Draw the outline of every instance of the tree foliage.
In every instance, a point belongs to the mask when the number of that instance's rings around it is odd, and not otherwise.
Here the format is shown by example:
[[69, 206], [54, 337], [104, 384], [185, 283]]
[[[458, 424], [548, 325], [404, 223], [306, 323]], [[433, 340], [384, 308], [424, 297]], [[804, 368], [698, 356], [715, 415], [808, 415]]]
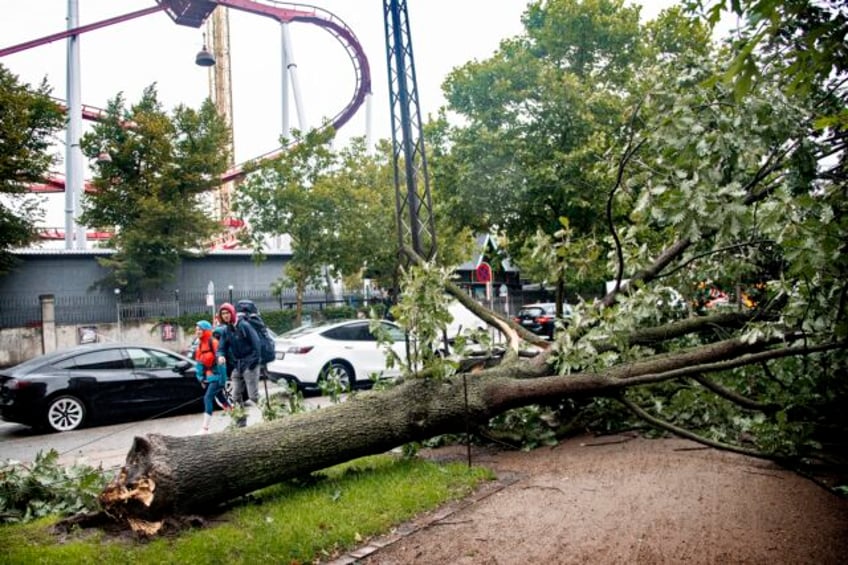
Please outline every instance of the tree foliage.
[[[450, 215], [459, 223], [470, 224], [480, 231], [500, 230], [512, 256], [523, 268], [532, 268], [533, 259], [526, 243], [531, 237], [556, 238], [565, 217], [571, 230], [571, 247], [594, 248], [603, 231], [609, 176], [593, 165], [604, 159], [610, 142], [630, 118], [627, 110], [644, 66], [658, 60], [679, 58], [682, 53], [705, 53], [705, 28], [683, 17], [677, 9], [648, 26], [639, 24], [639, 8], [626, 6], [621, 0], [531, 2], [524, 16], [525, 34], [502, 41], [500, 48], [489, 60], [470, 62], [449, 74], [444, 86], [451, 110], [465, 117], [468, 123], [449, 132], [450, 162], [438, 161], [434, 167], [438, 177], [440, 164], [453, 170], [450, 184], [441, 188], [455, 206]], [[560, 286], [578, 283], [572, 268], [551, 269], [549, 281]], [[602, 273], [584, 271], [582, 275], [600, 283]]]
[[43, 215], [42, 203], [27, 193], [31, 185], [44, 182], [48, 170], [54, 163], [54, 157], [48, 152], [54, 136], [64, 126], [61, 108], [49, 97], [50, 91], [45, 80], [37, 89], [19, 82], [17, 77], [0, 64], [0, 196], [0, 274], [7, 272], [15, 262], [10, 250], [33, 242], [37, 236], [35, 225]]
[[271, 161], [261, 164], [241, 186], [235, 202], [235, 209], [246, 221], [248, 228], [247, 237], [256, 252], [260, 254], [266, 237], [287, 236], [291, 240], [292, 257], [286, 266], [282, 283], [295, 287], [299, 320], [304, 294], [309, 286], [323, 286], [328, 276], [351, 276], [366, 273], [375, 278], [391, 280], [397, 255], [393, 216], [386, 212], [393, 209], [389, 169], [384, 156], [368, 154], [363, 140], [358, 140], [339, 152], [329, 147], [335, 132], [331, 128], [303, 133], [295, 131], [289, 149]]
[[[456, 219], [497, 226], [522, 264], [538, 280], [565, 280], [573, 286], [583, 280], [618, 280], [618, 288], [602, 300], [580, 306], [551, 358], [563, 377], [575, 371], [608, 371], [638, 360], [708, 346], [719, 338], [732, 338], [773, 350], [766, 355], [781, 358], [799, 337], [833, 352], [824, 354], [801, 348], [804, 360], [743, 361], [706, 379], [696, 371], [660, 386], [636, 387], [617, 397], [638, 420], [717, 441], [753, 437], [764, 450], [786, 454], [809, 453], [846, 424], [836, 407], [848, 388], [837, 376], [845, 364], [846, 315], [845, 256], [845, 137], [837, 117], [845, 114], [845, 46], [831, 39], [845, 36], [844, 9], [824, 3], [739, 2], [732, 5], [749, 23], [722, 47], [708, 41], [708, 21], [693, 20], [678, 8], [664, 12], [655, 21], [637, 26], [637, 13], [614, 2], [566, 1], [530, 4], [524, 19], [527, 34], [505, 41], [490, 60], [469, 63], [453, 72], [445, 83], [452, 109], [470, 120], [445, 134], [446, 157], [436, 162], [447, 175]], [[669, 306], [669, 287], [691, 297], [699, 287], [723, 289], [741, 309], [742, 298], [755, 307], [744, 324], [731, 317], [708, 333], [702, 328], [666, 334], [686, 314]], [[753, 64], [758, 78], [739, 88], [740, 57]], [[574, 403], [563, 402], [549, 421], [566, 421]], [[632, 334], [642, 330], [664, 338], [634, 344]], [[805, 86], [799, 89], [798, 61], [805, 61]], [[463, 210], [462, 204], [474, 206], [476, 216]], [[798, 376], [799, 365], [811, 370]], [[626, 57], [618, 49], [631, 45]]]
[[208, 99], [198, 111], [179, 105], [170, 116], [164, 111], [153, 85], [145, 90], [139, 102], [127, 108], [124, 97], [119, 95], [109, 102], [105, 118], [83, 137], [81, 144], [84, 155], [94, 161], [93, 191], [85, 201], [81, 221], [90, 226], [115, 232], [110, 242], [117, 254], [98, 261], [112, 271], [100, 284], [104, 288], [120, 287], [131, 296], [157, 290], [173, 278], [181, 258], [202, 251], [211, 235], [220, 229], [211, 215], [209, 202], [204, 202], [203, 195], [220, 184], [219, 178], [226, 168], [230, 134], [224, 119], [218, 115], [213, 104]]

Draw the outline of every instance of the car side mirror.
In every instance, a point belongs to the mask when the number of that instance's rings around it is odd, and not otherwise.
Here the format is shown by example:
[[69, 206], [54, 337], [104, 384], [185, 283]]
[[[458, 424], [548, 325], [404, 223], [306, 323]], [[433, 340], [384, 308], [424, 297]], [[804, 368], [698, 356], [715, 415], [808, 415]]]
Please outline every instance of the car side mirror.
[[192, 367], [191, 363], [187, 361], [180, 361], [171, 369], [176, 373], [183, 373]]

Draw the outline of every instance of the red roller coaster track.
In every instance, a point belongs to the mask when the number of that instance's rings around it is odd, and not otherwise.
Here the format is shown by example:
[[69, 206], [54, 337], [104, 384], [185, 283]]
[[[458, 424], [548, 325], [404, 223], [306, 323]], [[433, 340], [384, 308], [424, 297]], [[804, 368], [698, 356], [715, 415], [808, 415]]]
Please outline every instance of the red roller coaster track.
[[[301, 22], [316, 25], [327, 31], [336, 38], [348, 54], [353, 65], [356, 82], [353, 96], [344, 108], [328, 122], [336, 131], [348, 122], [358, 110], [371, 90], [371, 75], [367, 58], [361, 45], [351, 29], [340, 19], [330, 12], [311, 5], [275, 2], [271, 0], [265, 3], [252, 0], [157, 0], [157, 6], [57, 33], [0, 50], [0, 57], [20, 51], [40, 46], [58, 40], [161, 11], [165, 10], [177, 24], [198, 28], [218, 5], [271, 18], [281, 23]], [[223, 174], [221, 184], [244, 177], [247, 163], [258, 162], [274, 158], [287, 148], [281, 147], [233, 167]], [[33, 192], [62, 192], [65, 188], [64, 179], [58, 176], [51, 176], [43, 183], [30, 187]], [[102, 118], [103, 110], [83, 105], [82, 118], [96, 120]], [[91, 190], [91, 186], [86, 182], [85, 191]]]

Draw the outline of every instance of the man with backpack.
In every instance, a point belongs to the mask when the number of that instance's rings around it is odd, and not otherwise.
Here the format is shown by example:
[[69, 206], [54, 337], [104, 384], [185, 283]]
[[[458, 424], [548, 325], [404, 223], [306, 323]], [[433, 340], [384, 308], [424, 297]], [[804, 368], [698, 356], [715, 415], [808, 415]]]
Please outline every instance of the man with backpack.
[[[246, 387], [248, 398], [248, 404], [258, 405], [259, 398], [258, 381], [261, 359], [261, 342], [256, 330], [246, 318], [247, 313], [243, 311], [238, 313], [231, 303], [225, 303], [220, 306], [218, 313], [219, 320], [224, 328], [218, 351], [218, 364], [224, 366], [229, 362], [232, 367], [231, 377], [233, 384], [233, 401], [235, 405], [243, 406], [244, 391]], [[241, 427], [247, 424], [245, 418], [237, 424]]]

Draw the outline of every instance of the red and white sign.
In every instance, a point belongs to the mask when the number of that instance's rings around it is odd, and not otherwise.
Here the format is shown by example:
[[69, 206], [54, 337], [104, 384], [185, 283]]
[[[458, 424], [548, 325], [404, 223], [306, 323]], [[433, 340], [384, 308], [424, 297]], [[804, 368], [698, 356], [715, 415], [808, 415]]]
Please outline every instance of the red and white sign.
[[488, 283], [492, 281], [492, 272], [491, 268], [489, 264], [485, 262], [481, 262], [479, 266], [476, 268], [475, 273], [477, 282]]

